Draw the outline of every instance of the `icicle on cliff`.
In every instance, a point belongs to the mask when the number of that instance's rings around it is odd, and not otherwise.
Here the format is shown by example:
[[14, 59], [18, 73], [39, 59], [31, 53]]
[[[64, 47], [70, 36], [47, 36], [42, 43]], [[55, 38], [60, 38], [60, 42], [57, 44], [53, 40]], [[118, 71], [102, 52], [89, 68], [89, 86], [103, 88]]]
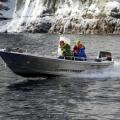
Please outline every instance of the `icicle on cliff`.
[[73, 33], [90, 34], [109, 33], [116, 34], [120, 34], [120, 0], [17, 0], [13, 16], [13, 19], [9, 24], [7, 28], [8, 32], [24, 32], [22, 31], [31, 32], [35, 33], [33, 32], [48, 33], [46, 32], [55, 33]]

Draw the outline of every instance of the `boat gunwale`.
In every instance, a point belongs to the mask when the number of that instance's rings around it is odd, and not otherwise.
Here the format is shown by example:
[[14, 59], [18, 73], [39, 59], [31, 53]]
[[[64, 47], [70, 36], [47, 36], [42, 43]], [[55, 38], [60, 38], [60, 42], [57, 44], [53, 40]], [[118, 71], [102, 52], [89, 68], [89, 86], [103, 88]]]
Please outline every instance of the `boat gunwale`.
[[21, 55], [26, 56], [33, 57], [41, 59], [45, 59], [54, 61], [57, 62], [55, 61], [59, 62], [57, 61], [61, 62], [65, 62], [78, 63], [86, 64], [90, 64], [95, 65], [93, 64], [97, 65], [95, 64], [100, 65], [104, 64], [103, 65], [110, 63], [113, 64], [114, 62], [114, 60], [110, 61], [100, 61], [102, 62], [93, 61], [91, 61], [96, 59], [89, 59], [85, 61], [74, 60], [60, 59], [56, 57], [52, 56], [46, 56], [45, 54], [45, 56], [33, 54], [32, 53], [28, 53], [24, 52], [25, 53], [15, 52], [8, 52], [1, 50], [0, 49], [0, 53], [12, 54], [17, 55]]

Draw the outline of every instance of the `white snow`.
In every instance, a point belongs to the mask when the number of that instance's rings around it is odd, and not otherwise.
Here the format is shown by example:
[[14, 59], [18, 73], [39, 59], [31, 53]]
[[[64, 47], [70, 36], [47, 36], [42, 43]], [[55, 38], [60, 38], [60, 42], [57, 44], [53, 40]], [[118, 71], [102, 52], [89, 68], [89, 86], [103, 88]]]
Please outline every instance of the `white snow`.
[[[9, 32], [18, 32], [22, 31], [23, 27], [29, 26], [32, 23], [38, 23], [42, 20], [54, 21], [58, 20], [63, 21], [60, 23], [68, 23], [67, 20], [69, 21], [72, 19], [78, 19], [80, 20], [80, 24], [79, 25], [87, 24], [87, 23], [91, 25], [93, 22], [92, 23], [87, 20], [88, 19], [92, 19], [89, 21], [95, 21], [96, 16], [99, 16], [103, 11], [106, 15], [110, 15], [111, 11], [116, 8], [120, 13], [120, 4], [119, 0], [115, 1], [105, 0], [93, 0], [92, 3], [93, 4], [90, 4], [90, 0], [87, 0], [86, 3], [82, 4], [80, 0], [60, 0], [60, 3], [55, 4], [56, 8], [55, 6], [56, 10], [54, 14], [53, 12], [53, 16], [44, 17], [44, 20], [41, 16], [44, 10], [51, 9], [51, 5], [53, 1], [51, 0], [50, 3], [51, 1], [50, 5], [47, 1], [45, 6], [44, 4], [44, 0], [23, 0], [25, 1], [20, 3], [22, 4], [18, 6], [17, 2], [15, 7], [15, 0], [8, 0], [8, 2], [4, 4], [10, 8], [11, 9], [7, 11], [6, 10], [0, 12], [4, 14], [3, 15], [9, 18], [11, 18], [13, 15], [13, 20], [8, 24], [7, 28]], [[82, 18], [82, 16], [84, 16], [87, 18]], [[21, 25], [25, 24], [24, 25], [24, 26]], [[14, 10], [14, 15], [13, 13]]]
[[97, 6], [96, 4], [93, 4], [87, 9], [92, 12], [90, 13], [94, 15], [92, 16], [98, 16], [99, 15], [101, 11], [100, 10]]
[[116, 9], [120, 11], [120, 3], [116, 1], [111, 1], [113, 2], [107, 2], [105, 5], [105, 11], [108, 16], [114, 8], [115, 9]]
[[71, 10], [71, 8], [66, 4], [65, 4], [59, 8], [56, 12], [55, 15], [60, 16], [68, 16], [70, 14]]

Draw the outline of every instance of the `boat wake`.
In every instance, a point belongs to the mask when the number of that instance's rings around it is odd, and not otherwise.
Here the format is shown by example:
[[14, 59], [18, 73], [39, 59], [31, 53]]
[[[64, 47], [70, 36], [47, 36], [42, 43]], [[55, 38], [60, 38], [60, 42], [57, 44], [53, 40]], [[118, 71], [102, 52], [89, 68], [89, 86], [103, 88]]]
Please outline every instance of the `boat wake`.
[[91, 70], [83, 72], [79, 74], [75, 75], [72, 74], [72, 77], [82, 78], [93, 79], [101, 79], [112, 78], [110, 79], [115, 78], [120, 78], [120, 61], [115, 61], [114, 66], [104, 69], [98, 70]]

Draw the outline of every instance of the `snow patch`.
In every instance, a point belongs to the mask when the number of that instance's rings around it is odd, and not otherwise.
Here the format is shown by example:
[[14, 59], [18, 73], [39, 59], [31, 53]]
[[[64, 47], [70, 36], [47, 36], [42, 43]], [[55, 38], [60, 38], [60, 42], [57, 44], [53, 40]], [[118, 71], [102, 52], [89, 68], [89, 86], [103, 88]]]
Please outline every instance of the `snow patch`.
[[92, 16], [98, 16], [99, 15], [101, 11], [100, 10], [97, 6], [96, 4], [92, 4], [89, 8], [88, 10], [92, 12], [90, 13], [94, 15]]
[[120, 3], [116, 1], [112, 1], [114, 2], [107, 2], [105, 5], [105, 10], [103, 11], [105, 11], [107, 15], [111, 15], [110, 14], [112, 10], [116, 10], [120, 11]]

